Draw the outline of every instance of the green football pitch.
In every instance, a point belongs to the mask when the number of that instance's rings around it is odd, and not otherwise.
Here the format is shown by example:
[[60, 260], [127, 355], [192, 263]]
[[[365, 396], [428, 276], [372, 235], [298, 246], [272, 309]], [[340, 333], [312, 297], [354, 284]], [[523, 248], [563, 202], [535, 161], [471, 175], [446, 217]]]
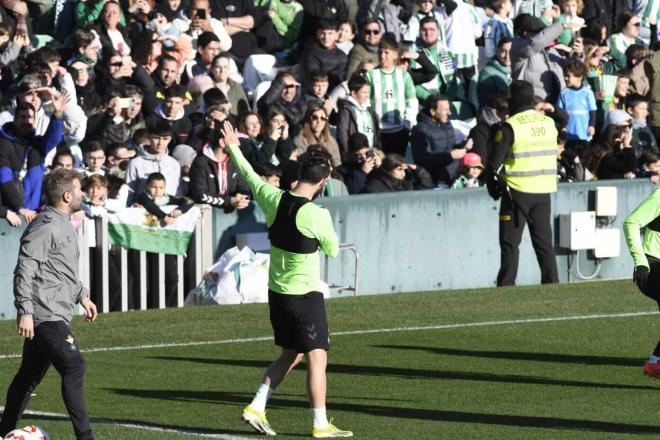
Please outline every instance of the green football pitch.
[[[433, 292], [334, 299], [326, 302], [333, 340], [329, 354], [328, 413], [340, 428], [351, 429], [359, 439], [622, 439], [660, 436], [660, 381], [643, 376], [642, 364], [660, 337], [658, 307], [638, 292], [629, 280], [563, 285]], [[242, 407], [250, 401], [264, 370], [276, 356], [266, 305], [241, 305], [105, 314], [93, 325], [76, 318], [72, 326], [87, 359], [86, 397], [96, 439], [258, 438], [248, 427], [239, 422]], [[302, 438], [310, 436], [311, 418], [305, 395], [305, 368], [302, 363], [275, 392], [269, 404], [268, 419], [280, 438]], [[59, 376], [51, 369], [31, 400], [23, 423], [44, 426], [53, 440], [74, 438], [59, 392]], [[0, 323], [0, 400], [18, 366], [21, 344], [12, 321]]]

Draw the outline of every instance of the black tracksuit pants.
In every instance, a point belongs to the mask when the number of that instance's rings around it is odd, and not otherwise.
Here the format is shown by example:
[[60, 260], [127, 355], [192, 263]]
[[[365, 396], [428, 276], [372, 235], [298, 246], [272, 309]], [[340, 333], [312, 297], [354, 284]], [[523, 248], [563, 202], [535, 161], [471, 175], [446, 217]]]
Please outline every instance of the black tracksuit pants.
[[62, 378], [62, 396], [69, 415], [73, 424], [76, 440], [93, 440], [89, 419], [86, 414], [83, 390], [83, 383], [85, 372], [85, 363], [67, 323], [63, 321], [53, 321], [40, 323], [35, 329], [35, 334], [33, 340], [25, 340], [23, 350], [22, 362], [19, 370], [8, 389], [4, 412], [0, 424], [0, 437], [4, 437], [9, 431], [15, 429], [29, 401], [32, 392], [42, 380], [51, 364], [55, 367]]
[[505, 193], [501, 199], [499, 229], [499, 238], [501, 253], [501, 264], [497, 279], [497, 286], [514, 285], [517, 275], [519, 255], [519, 246], [526, 223], [529, 227], [532, 243], [541, 271], [541, 283], [558, 283], [558, 272], [556, 263], [550, 219], [551, 213], [551, 203], [550, 194], [543, 194], [525, 193], [510, 189], [510, 197]]

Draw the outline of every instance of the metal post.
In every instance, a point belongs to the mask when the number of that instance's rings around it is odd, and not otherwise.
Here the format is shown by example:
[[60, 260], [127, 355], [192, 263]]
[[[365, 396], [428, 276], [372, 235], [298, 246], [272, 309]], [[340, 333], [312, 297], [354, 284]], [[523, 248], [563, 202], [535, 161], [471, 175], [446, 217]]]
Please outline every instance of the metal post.
[[119, 247], [120, 253], [120, 261], [121, 283], [121, 311], [124, 312], [128, 310], [128, 284], [127, 251], [124, 247]]
[[165, 299], [165, 254], [161, 253], [158, 253], [158, 290], [157, 288], [158, 294], [158, 308], [166, 308]]
[[140, 274], [140, 310], [147, 310], [147, 269], [146, 252], [140, 250], [139, 254]]
[[96, 236], [97, 242], [97, 250], [100, 249], [101, 255], [101, 281], [103, 312], [107, 314], [110, 310], [109, 299], [109, 282], [108, 269], [109, 263], [108, 230], [107, 226], [108, 224], [107, 217], [103, 216], [99, 217], [96, 217], [97, 232]]

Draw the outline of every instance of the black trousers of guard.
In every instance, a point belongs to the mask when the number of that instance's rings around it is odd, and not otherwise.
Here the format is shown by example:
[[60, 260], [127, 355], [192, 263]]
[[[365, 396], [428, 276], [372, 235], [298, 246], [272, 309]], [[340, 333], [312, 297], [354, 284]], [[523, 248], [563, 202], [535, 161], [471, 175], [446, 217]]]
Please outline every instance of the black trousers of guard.
[[40, 323], [35, 329], [35, 334], [32, 340], [25, 340], [23, 349], [22, 362], [19, 370], [8, 389], [4, 412], [0, 424], [0, 437], [4, 437], [9, 431], [15, 429], [24, 412], [33, 391], [41, 381], [52, 363], [62, 378], [61, 392], [68, 413], [73, 425], [76, 440], [93, 440], [90, 423], [86, 413], [83, 386], [85, 371], [85, 362], [78, 348], [67, 323], [63, 321], [53, 321]]
[[525, 193], [510, 189], [510, 193], [502, 196], [500, 208], [499, 237], [501, 256], [501, 262], [497, 280], [497, 286], [514, 285], [517, 275], [519, 256], [519, 247], [526, 223], [529, 227], [532, 243], [541, 271], [541, 283], [558, 283], [558, 272], [556, 263], [550, 219], [551, 211], [551, 203], [550, 194], [541, 194]]

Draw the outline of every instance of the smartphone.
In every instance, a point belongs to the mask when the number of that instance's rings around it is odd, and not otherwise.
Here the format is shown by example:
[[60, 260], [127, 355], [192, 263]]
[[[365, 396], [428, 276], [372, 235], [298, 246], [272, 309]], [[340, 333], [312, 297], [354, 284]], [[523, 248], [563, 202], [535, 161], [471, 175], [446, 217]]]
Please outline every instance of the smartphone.
[[120, 108], [124, 109], [127, 108], [131, 108], [135, 107], [135, 99], [133, 98], [118, 98]]
[[197, 9], [196, 14], [196, 18], [198, 18], [204, 20], [206, 19], [206, 10], [204, 9]]

